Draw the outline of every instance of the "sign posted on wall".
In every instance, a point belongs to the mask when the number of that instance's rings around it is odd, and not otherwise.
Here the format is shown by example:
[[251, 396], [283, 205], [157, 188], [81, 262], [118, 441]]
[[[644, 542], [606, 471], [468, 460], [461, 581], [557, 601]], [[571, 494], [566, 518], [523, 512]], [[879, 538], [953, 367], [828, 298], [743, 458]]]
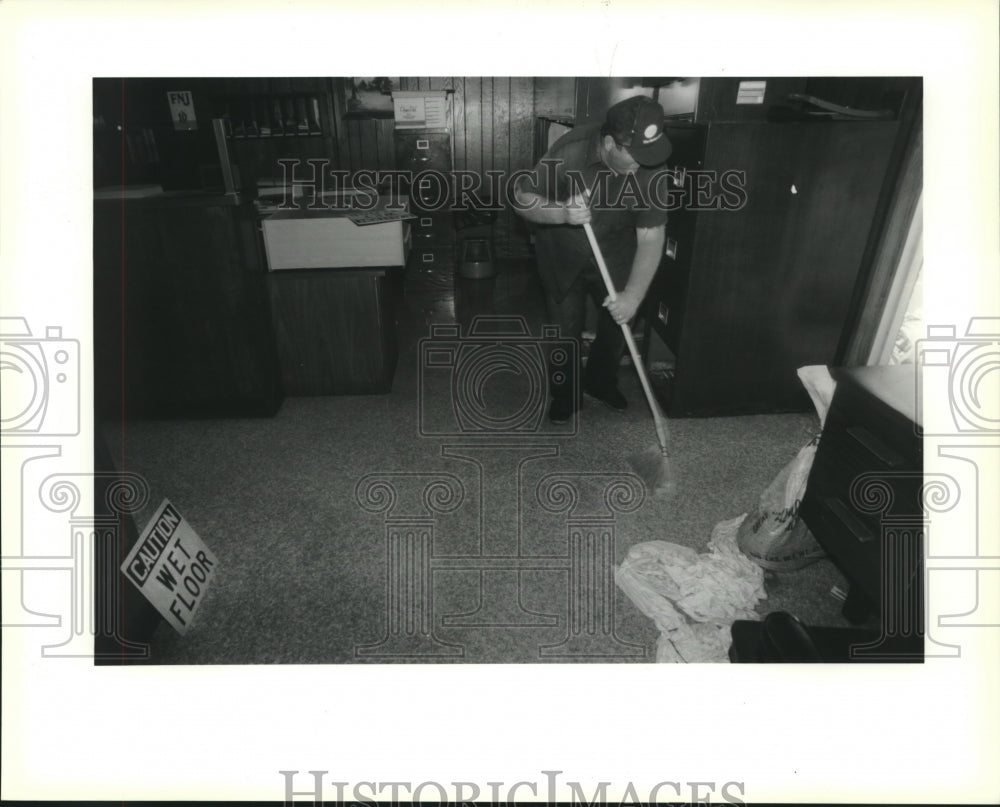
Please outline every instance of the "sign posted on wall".
[[193, 130], [198, 129], [192, 93], [188, 91], [168, 91], [167, 96], [174, 128], [176, 131]]
[[165, 498], [124, 561], [121, 569], [168, 622], [181, 634], [186, 633], [217, 571], [217, 559], [170, 501]]

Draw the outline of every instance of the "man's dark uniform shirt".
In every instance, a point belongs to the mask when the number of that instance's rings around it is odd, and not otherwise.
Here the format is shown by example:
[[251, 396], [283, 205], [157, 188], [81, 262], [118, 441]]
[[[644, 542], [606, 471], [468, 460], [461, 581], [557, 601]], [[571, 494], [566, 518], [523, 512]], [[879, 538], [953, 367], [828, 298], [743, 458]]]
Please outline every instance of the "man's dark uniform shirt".
[[[634, 176], [617, 175], [602, 162], [601, 155], [602, 140], [600, 123], [577, 126], [556, 141], [529, 176], [521, 180], [520, 188], [536, 193], [550, 201], [568, 202], [574, 189], [567, 171], [578, 171], [588, 189], [594, 189], [591, 201], [591, 223], [617, 291], [621, 291], [628, 280], [636, 247], [636, 228], [654, 228], [666, 224], [667, 214], [664, 206], [668, 197], [667, 177], [661, 168], [639, 168]], [[542, 282], [547, 293], [558, 301], [563, 299], [576, 278], [594, 260], [584, 229], [578, 226], [537, 224], [535, 228], [535, 244]], [[596, 182], [600, 174], [607, 181]]]

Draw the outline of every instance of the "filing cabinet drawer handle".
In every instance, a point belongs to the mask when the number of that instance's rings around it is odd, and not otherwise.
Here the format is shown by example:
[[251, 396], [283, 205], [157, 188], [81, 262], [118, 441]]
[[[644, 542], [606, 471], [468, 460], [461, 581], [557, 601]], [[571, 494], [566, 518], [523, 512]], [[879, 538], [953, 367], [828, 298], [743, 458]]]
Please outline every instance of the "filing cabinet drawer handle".
[[872, 541], [875, 537], [872, 533], [850, 509], [840, 500], [836, 498], [829, 498], [825, 500], [827, 508], [853, 536], [860, 543], [866, 543]]
[[863, 427], [847, 427], [846, 432], [858, 443], [887, 467], [893, 469], [901, 469], [906, 467], [905, 460], [898, 454], [887, 446], [873, 434]]
[[678, 243], [675, 239], [667, 237], [665, 244], [665, 250], [664, 254], [675, 261], [677, 258], [677, 253]]

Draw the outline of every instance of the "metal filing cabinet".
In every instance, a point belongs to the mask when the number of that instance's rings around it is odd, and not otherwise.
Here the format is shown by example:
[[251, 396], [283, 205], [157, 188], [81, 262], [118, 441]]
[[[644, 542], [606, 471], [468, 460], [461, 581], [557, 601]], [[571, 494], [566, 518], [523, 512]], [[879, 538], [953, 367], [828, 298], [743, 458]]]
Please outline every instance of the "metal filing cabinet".
[[407, 268], [434, 274], [453, 273], [455, 264], [455, 229], [453, 220], [450, 175], [453, 168], [451, 133], [446, 129], [422, 129], [418, 130], [397, 130], [394, 134], [396, 165], [398, 170], [410, 172], [414, 182], [406, 184], [410, 194], [410, 210], [417, 218], [411, 221], [412, 249]]
[[[681, 333], [686, 311], [685, 303], [692, 263], [696, 213], [679, 204], [669, 211], [664, 255], [646, 298], [644, 312], [647, 329], [643, 348], [649, 351], [650, 335], [649, 328], [654, 328], [659, 336], [675, 355], [681, 355]], [[666, 187], [661, 190], [662, 195], [681, 194], [689, 181], [689, 173], [702, 169], [706, 135], [706, 127], [699, 125], [669, 122], [665, 128], [673, 148], [668, 167], [671, 174]]]

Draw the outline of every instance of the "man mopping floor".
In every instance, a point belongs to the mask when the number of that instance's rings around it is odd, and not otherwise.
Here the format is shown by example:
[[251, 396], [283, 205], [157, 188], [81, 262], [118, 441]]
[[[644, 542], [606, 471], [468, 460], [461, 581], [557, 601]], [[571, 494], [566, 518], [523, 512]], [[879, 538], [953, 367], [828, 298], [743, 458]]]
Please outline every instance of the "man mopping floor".
[[[536, 256], [550, 323], [559, 326], [561, 336], [581, 340], [588, 294], [599, 304], [598, 324], [580, 386], [583, 393], [620, 412], [628, 405], [618, 386], [617, 372], [627, 342], [656, 423], [659, 447], [633, 463], [654, 492], [673, 488], [666, 459], [666, 424], [649, 386], [631, 336], [630, 327], [663, 256], [667, 210], [656, 189], [663, 193], [664, 173], [653, 169], [664, 165], [673, 148], [663, 131], [664, 115], [661, 106], [641, 94], [612, 105], [603, 122], [577, 126], [554, 143], [529, 175], [523, 176], [515, 189], [519, 215], [534, 225]], [[575, 377], [566, 377], [562, 383], [552, 383], [549, 419], [557, 424], [570, 420], [579, 405]]]

